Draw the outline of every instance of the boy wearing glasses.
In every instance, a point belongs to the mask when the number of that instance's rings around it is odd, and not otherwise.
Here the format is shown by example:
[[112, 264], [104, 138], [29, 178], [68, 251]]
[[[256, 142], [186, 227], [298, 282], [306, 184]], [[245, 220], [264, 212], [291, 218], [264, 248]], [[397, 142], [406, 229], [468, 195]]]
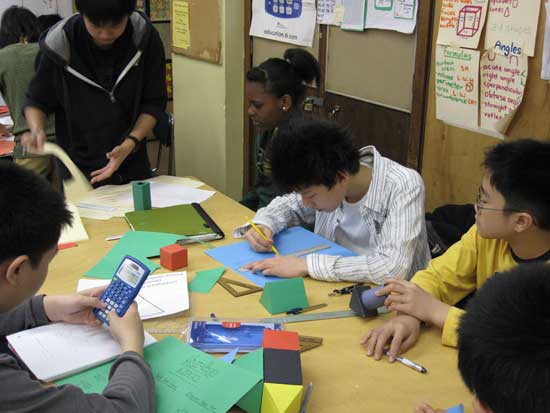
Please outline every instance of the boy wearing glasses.
[[412, 347], [419, 337], [421, 322], [433, 324], [442, 329], [442, 341], [444, 345], [456, 347], [458, 322], [464, 311], [453, 306], [469, 294], [477, 290], [496, 272], [505, 271], [519, 264], [550, 261], [550, 167], [550, 143], [524, 139], [499, 144], [488, 151], [483, 165], [485, 169], [476, 204], [476, 224], [442, 256], [430, 261], [428, 268], [417, 272], [410, 282], [391, 279], [386, 281], [386, 285], [377, 295], [388, 295], [384, 305], [399, 314], [380, 327], [369, 331], [360, 343], [366, 344], [367, 354], [379, 360], [386, 345], [390, 339], [389, 361], [393, 362], [396, 355]]

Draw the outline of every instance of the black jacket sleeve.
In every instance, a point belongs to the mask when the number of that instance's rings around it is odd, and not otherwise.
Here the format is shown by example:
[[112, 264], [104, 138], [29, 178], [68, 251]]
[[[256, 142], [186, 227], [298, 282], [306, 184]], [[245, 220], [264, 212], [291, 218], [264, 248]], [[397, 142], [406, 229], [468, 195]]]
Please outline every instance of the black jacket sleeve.
[[139, 114], [148, 114], [154, 117], [160, 122], [161, 116], [166, 110], [167, 99], [166, 76], [166, 62], [163, 43], [157, 30], [153, 27], [151, 31], [151, 36], [144, 54], [143, 61], [146, 68], [144, 74], [142, 95], [139, 110]]
[[35, 63], [36, 68], [36, 72], [29, 85], [26, 96], [26, 101], [23, 107], [23, 112], [26, 107], [34, 107], [39, 109], [46, 114], [54, 113], [60, 105], [57, 93], [58, 89], [56, 86], [60, 80], [59, 76], [60, 67], [56, 65], [46, 53], [41, 49], [37, 55]]

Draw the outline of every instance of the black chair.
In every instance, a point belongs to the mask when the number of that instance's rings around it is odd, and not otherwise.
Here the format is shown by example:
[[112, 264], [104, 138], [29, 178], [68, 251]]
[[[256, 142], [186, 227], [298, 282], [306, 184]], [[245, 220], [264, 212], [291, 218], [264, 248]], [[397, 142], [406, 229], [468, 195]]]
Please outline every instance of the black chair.
[[153, 130], [154, 137], [147, 140], [147, 142], [153, 142], [158, 141], [158, 148], [156, 164], [152, 172], [156, 172], [159, 168], [162, 156], [162, 152], [164, 147], [168, 148], [168, 174], [173, 176], [174, 150], [174, 119], [173, 114], [169, 112], [165, 112], [162, 117]]

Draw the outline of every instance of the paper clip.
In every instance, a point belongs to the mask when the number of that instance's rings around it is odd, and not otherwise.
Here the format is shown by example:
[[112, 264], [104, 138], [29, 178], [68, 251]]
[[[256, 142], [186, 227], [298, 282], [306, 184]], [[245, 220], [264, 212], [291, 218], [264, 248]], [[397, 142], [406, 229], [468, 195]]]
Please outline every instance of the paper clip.
[[351, 294], [353, 289], [356, 285], [362, 285], [365, 283], [360, 283], [353, 285], [341, 288], [342, 289], [334, 289], [330, 294], [329, 292], [328, 296], [335, 296]]

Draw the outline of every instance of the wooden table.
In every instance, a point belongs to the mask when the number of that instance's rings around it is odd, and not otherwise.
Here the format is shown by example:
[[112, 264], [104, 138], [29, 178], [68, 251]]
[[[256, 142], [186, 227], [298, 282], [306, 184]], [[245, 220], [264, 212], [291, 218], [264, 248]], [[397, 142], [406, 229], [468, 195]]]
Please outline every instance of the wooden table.
[[[457, 350], [441, 346], [439, 330], [426, 329], [415, 347], [408, 352], [406, 356], [426, 367], [429, 373], [423, 375], [398, 363], [390, 364], [385, 360], [377, 362], [366, 356], [358, 341], [369, 329], [379, 325], [393, 315], [387, 314], [373, 319], [349, 318], [287, 324], [288, 330], [296, 331], [303, 335], [323, 337], [323, 345], [315, 349], [302, 353], [302, 364], [304, 384], [313, 383], [313, 390], [308, 409], [310, 413], [359, 412], [377, 413], [386, 412], [413, 412], [415, 407], [425, 401], [446, 409], [463, 401], [467, 412], [471, 412], [471, 397], [461, 380], [457, 368]], [[60, 251], [50, 265], [49, 275], [41, 291], [50, 294], [75, 292], [78, 280], [115, 244], [104, 240], [106, 236], [125, 233], [130, 228], [122, 218], [116, 218], [109, 221], [83, 220], [91, 240], [80, 243], [78, 247]], [[191, 308], [182, 316], [145, 322], [145, 328], [178, 328], [183, 329], [189, 316], [208, 316], [213, 312], [219, 317], [271, 317], [259, 302], [260, 293], [237, 298], [230, 295], [221, 286], [216, 285], [209, 294], [190, 293]], [[226, 239], [214, 243], [219, 246], [236, 242], [231, 236], [233, 228], [245, 222], [245, 217], [252, 215], [249, 210], [219, 192], [201, 205], [225, 231]], [[334, 311], [348, 309], [350, 296], [328, 297], [328, 293], [350, 283], [329, 283], [305, 278], [306, 290], [310, 304], [328, 303], [328, 307], [317, 311]], [[188, 278], [192, 280], [196, 271], [215, 267], [221, 265], [203, 253], [205, 246], [194, 245], [189, 248]], [[224, 276], [237, 280], [248, 281], [228, 270]], [[161, 268], [156, 272], [167, 272]]]

